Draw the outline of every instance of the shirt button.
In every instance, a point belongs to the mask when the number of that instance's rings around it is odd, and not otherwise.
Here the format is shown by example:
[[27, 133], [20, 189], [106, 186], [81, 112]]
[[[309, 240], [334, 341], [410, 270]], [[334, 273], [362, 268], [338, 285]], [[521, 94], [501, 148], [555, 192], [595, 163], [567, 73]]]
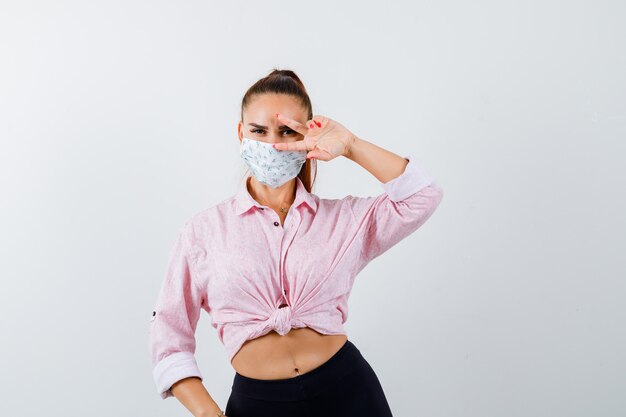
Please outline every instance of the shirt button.
[[279, 222], [276, 221], [273, 223], [275, 226], [279, 226]]

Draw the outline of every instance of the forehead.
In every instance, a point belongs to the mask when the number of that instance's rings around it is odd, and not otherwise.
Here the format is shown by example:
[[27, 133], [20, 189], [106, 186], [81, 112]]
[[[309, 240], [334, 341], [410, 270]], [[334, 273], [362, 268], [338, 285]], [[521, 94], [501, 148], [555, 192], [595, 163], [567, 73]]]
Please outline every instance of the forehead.
[[244, 111], [244, 119], [246, 123], [253, 122], [258, 123], [272, 121], [276, 120], [275, 114], [280, 113], [290, 118], [304, 123], [308, 118], [308, 112], [303, 107], [298, 98], [284, 94], [268, 93], [254, 96]]

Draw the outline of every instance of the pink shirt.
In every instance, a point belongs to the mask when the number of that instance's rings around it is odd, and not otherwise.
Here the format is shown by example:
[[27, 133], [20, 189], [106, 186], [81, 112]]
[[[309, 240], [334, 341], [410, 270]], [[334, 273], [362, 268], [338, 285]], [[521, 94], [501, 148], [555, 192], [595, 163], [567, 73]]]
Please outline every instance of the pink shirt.
[[295, 199], [289, 210], [283, 227], [275, 210], [254, 201], [243, 180], [236, 195], [195, 214], [180, 228], [172, 250], [150, 324], [149, 349], [154, 379], [160, 396], [164, 399], [171, 396], [171, 384], [191, 375], [203, 379], [195, 359], [195, 330], [202, 309], [209, 313], [219, 339], [223, 343], [231, 361], [245, 341], [256, 338], [273, 330], [283, 336], [292, 328], [308, 327], [322, 334], [346, 334], [343, 325], [348, 317], [348, 300], [355, 277], [367, 264], [416, 230], [431, 216], [443, 197], [443, 190], [412, 156], [404, 156], [409, 162], [401, 175], [382, 185], [384, 192], [377, 196], [357, 197], [350, 195], [340, 199], [327, 199], [308, 192], [298, 177]]

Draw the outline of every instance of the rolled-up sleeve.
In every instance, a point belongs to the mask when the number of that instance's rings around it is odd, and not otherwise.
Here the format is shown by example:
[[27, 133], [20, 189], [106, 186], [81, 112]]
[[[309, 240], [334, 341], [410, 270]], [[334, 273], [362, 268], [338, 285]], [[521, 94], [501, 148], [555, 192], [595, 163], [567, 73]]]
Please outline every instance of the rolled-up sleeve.
[[193, 268], [193, 261], [190, 257], [190, 241], [187, 222], [179, 231], [173, 246], [170, 251], [167, 267], [150, 321], [149, 336], [149, 351], [153, 376], [159, 396], [164, 399], [172, 397], [171, 386], [176, 382], [188, 377], [196, 377], [202, 380], [202, 376], [195, 359], [195, 351], [196, 345], [195, 332], [201, 311], [206, 302], [206, 292], [195, 283]]
[[377, 196], [369, 197], [360, 197], [348, 196], [346, 199], [352, 212], [361, 248], [358, 270], [362, 269], [366, 264], [386, 251], [416, 230], [425, 223], [439, 205], [443, 197], [443, 189], [413, 155], [403, 156], [408, 162], [402, 174], [386, 183], [381, 183], [384, 192]]

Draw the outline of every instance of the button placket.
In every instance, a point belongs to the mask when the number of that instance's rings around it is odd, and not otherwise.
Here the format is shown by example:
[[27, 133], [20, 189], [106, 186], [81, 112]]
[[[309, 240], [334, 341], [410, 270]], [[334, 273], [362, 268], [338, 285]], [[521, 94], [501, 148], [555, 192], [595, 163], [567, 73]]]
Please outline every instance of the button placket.
[[[298, 229], [299, 223], [295, 221], [299, 219], [301, 220], [296, 211], [295, 214], [290, 216], [292, 207], [289, 211], [286, 218], [285, 225], [289, 224], [288, 228], [284, 230], [284, 234], [281, 240], [280, 261], [279, 266], [279, 270], [281, 289], [283, 293], [283, 297], [287, 305], [291, 307], [291, 305], [287, 297], [287, 292], [285, 284], [284, 269], [284, 265], [286, 253], [292, 242]], [[295, 223], [297, 227], [291, 227]], [[298, 219], [294, 219], [294, 216], [298, 217]], [[286, 220], [289, 219], [289, 222]]]

